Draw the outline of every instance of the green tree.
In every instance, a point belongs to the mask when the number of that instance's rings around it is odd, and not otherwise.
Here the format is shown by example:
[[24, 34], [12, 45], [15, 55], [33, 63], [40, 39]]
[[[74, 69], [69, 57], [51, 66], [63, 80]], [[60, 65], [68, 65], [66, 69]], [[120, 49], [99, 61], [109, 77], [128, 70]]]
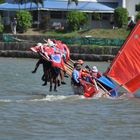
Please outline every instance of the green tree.
[[2, 19], [0, 14], [0, 33], [2, 33], [4, 29], [4, 25], [2, 23]]
[[4, 0], [0, 0], [0, 4], [4, 3], [6, 1]]
[[32, 21], [32, 17], [30, 13], [28, 11], [24, 10], [21, 10], [16, 12], [17, 22], [17, 30], [21, 32], [26, 32], [28, 28], [32, 27], [31, 26]]
[[136, 11], [140, 11], [140, 3], [136, 5]]
[[136, 23], [139, 19], [140, 21], [140, 12], [139, 10], [136, 16]]
[[114, 18], [115, 24], [118, 25], [116, 26], [120, 28], [127, 25], [128, 21], [128, 12], [126, 8], [119, 7], [115, 9], [114, 14]]
[[75, 30], [81, 29], [79, 28], [84, 25], [87, 21], [87, 17], [86, 13], [85, 13], [78, 11], [71, 11], [69, 12], [68, 12], [67, 16], [67, 20], [69, 28], [69, 29], [74, 31]]
[[135, 19], [136, 21], [137, 22], [140, 18], [140, 3], [139, 3], [136, 8], [138, 12]]
[[[4, 26], [2, 22], [2, 18], [0, 14], [0, 33], [2, 33], [4, 29]], [[4, 3], [6, 1], [4, 0], [0, 0], [0, 4]]]

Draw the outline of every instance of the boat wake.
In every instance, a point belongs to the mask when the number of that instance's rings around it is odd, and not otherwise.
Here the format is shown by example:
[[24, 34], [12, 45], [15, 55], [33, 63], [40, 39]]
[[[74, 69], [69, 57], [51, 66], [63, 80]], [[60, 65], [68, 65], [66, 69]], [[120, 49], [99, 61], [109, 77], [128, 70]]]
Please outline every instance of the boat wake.
[[82, 100], [86, 100], [99, 99], [103, 98], [110, 99], [127, 99], [131, 97], [127, 95], [129, 94], [124, 94], [123, 96], [115, 97], [111, 97], [107, 95], [105, 96], [102, 95], [102, 93], [99, 93], [93, 96], [94, 97], [87, 98], [82, 95], [46, 95], [44, 98], [44, 95], [41, 99], [41, 97], [28, 98], [22, 99], [0, 99], [0, 103], [10, 103], [14, 102], [21, 103], [36, 102], [43, 102], [41, 101], [47, 102], [45, 101], [50, 102], [63, 101], [67, 101]]
[[85, 97], [81, 95], [82, 96], [76, 95], [70, 95], [66, 96], [62, 95], [47, 95], [45, 98], [41, 99], [34, 99], [29, 101], [47, 101], [51, 102], [55, 101], [68, 100], [75, 100], [84, 99]]
[[20, 103], [24, 103], [27, 102], [25, 103], [30, 102], [43, 102], [41, 101], [47, 102], [45, 101], [52, 102], [56, 101], [69, 100], [76, 100], [85, 99], [85, 97], [81, 95], [70, 95], [66, 96], [62, 95], [47, 95], [45, 98], [43, 95], [43, 98], [39, 97], [38, 99], [37, 97], [35, 98], [36, 97], [32, 98], [20, 99], [0, 99], [0, 103], [10, 103], [15, 102]]

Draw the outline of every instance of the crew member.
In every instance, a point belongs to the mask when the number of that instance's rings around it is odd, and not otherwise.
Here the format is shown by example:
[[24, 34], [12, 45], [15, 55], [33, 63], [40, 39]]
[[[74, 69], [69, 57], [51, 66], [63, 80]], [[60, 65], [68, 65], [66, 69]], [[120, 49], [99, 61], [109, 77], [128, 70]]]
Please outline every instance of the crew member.
[[92, 69], [92, 76], [96, 78], [98, 78], [102, 76], [102, 73], [98, 70], [96, 66], [93, 66]]
[[79, 82], [80, 75], [81, 65], [76, 63], [74, 63], [74, 68], [72, 72], [72, 79], [71, 80], [72, 84], [77, 85], [75, 86], [80, 86], [80, 80]]
[[81, 65], [81, 67], [84, 63], [84, 61], [80, 59], [79, 60], [78, 59], [76, 63]]
[[[47, 60], [43, 58], [47, 58], [49, 60], [50, 59], [48, 55], [49, 54], [46, 54], [45, 50], [44, 52], [44, 47], [42, 43], [39, 43], [37, 44], [38, 48], [38, 52], [40, 56], [40, 58], [36, 64], [34, 70], [33, 69], [32, 73], [36, 73], [37, 70], [40, 64], [44, 65], [43, 66], [43, 74], [41, 79], [44, 81], [44, 84], [41, 85], [43, 86], [47, 85], [48, 73], [49, 68], [51, 67], [51, 63], [49, 61], [45, 61]], [[44, 57], [42, 57], [43, 54]]]

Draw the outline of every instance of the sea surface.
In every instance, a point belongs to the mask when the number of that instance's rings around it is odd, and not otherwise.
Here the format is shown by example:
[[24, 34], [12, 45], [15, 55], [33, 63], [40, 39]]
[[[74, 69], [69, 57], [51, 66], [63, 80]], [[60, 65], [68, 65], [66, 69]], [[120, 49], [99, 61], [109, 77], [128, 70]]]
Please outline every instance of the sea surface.
[[[0, 140], [140, 140], [140, 104], [139, 91], [137, 91], [136, 96], [132, 98], [128, 97], [116, 98], [111, 99], [109, 98], [93, 98], [87, 99], [82, 96], [78, 96], [74, 95], [70, 85], [70, 78], [66, 78], [65, 80], [67, 84], [59, 87], [57, 92], [49, 92], [49, 85], [45, 86], [42, 86], [41, 75], [42, 77], [42, 66], [39, 67], [37, 73], [33, 74], [31, 72], [34, 68], [34, 67], [38, 59], [4, 58], [1, 57], [0, 60]], [[108, 68], [109, 63], [105, 62], [84, 62], [91, 66], [96, 65], [103, 72]]]

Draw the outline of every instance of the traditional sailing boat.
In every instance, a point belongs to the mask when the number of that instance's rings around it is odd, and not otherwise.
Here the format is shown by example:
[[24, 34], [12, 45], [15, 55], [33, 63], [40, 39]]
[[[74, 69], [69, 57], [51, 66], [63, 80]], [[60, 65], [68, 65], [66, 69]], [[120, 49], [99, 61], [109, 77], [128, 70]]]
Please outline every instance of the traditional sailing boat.
[[[139, 20], [131, 32], [128, 36], [124, 43], [118, 52], [118, 53], [106, 71], [101, 77], [92, 79], [94, 82], [92, 84], [83, 80], [81, 81], [83, 90], [79, 90], [80, 86], [78, 87], [73, 86], [74, 88], [74, 92], [76, 93], [80, 91], [82, 95], [84, 95], [86, 97], [91, 97], [98, 94], [101, 94], [101, 96], [107, 95], [108, 96], [114, 97], [118, 96], [117, 90], [121, 87], [123, 87], [129, 92], [134, 93], [140, 86], [140, 20]], [[66, 73], [70, 75], [71, 76], [73, 68], [73, 64], [72, 66], [70, 62], [69, 51], [67, 47], [64, 52], [66, 51], [66, 63], [64, 64]], [[34, 52], [38, 52], [38, 47], [31, 47], [31, 50]], [[116, 86], [112, 80], [113, 80], [119, 84], [119, 86]], [[48, 55], [48, 51], [44, 51], [47, 53]], [[57, 44], [59, 42], [56, 42], [56, 46]], [[61, 54], [63, 51], [61, 52], [60, 50]], [[47, 54], [45, 57], [46, 58]], [[98, 88], [98, 93], [97, 91]]]
[[[96, 78], [96, 81], [97, 85], [99, 88], [100, 89], [98, 93], [95, 92], [95, 90], [92, 90], [96, 93], [92, 93], [88, 94], [88, 97], [94, 96], [95, 94], [99, 94], [101, 91], [103, 96], [104, 94], [111, 96], [118, 96], [117, 90], [121, 87], [123, 87], [129, 92], [133, 94], [140, 86], [140, 20], [139, 20], [131, 32], [128, 36], [124, 43], [118, 52], [118, 53], [104, 74], [100, 78]], [[117, 86], [113, 83], [112, 79], [113, 80], [120, 85], [118, 86]], [[85, 95], [86, 97], [86, 94]]]

